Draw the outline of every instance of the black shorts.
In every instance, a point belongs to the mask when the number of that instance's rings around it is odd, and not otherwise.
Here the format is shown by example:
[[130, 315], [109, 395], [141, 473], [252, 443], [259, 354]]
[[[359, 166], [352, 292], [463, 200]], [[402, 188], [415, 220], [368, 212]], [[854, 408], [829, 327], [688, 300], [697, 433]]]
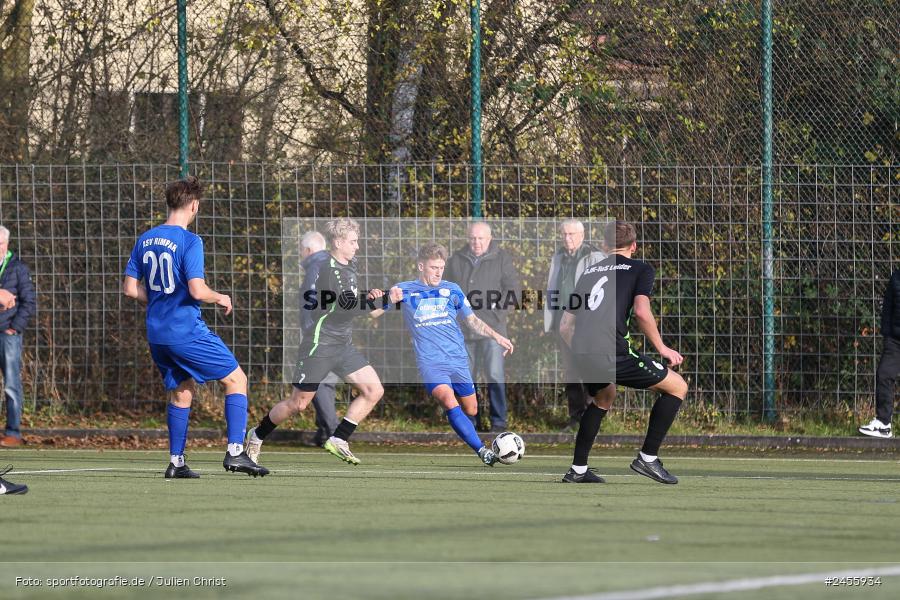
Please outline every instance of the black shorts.
[[669, 369], [661, 363], [643, 354], [615, 355], [615, 375], [611, 378], [613, 358], [589, 354], [574, 354], [579, 374], [588, 392], [591, 397], [611, 383], [637, 389], [647, 389], [661, 382], [667, 376]]
[[316, 391], [320, 383], [325, 380], [331, 371], [342, 378], [363, 368], [370, 364], [366, 357], [352, 345], [336, 347], [318, 346], [310, 355], [308, 350], [301, 347], [301, 355], [295, 374], [295, 381], [292, 385], [297, 389], [303, 391]]

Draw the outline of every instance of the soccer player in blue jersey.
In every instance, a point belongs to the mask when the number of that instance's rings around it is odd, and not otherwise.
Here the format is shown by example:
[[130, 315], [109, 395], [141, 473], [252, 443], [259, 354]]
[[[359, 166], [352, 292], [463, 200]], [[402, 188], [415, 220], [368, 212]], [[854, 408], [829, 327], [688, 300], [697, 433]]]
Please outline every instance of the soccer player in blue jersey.
[[470, 418], [477, 413], [476, 392], [470, 370], [464, 337], [456, 317], [461, 314], [468, 326], [479, 335], [492, 338], [504, 349], [504, 356], [515, 349], [510, 340], [496, 332], [474, 314], [467, 298], [459, 286], [455, 283], [441, 280], [448, 254], [441, 244], [429, 243], [420, 248], [417, 261], [418, 279], [400, 283], [390, 289], [388, 309], [398, 304], [411, 336], [419, 372], [428, 392], [444, 407], [450, 425], [460, 438], [474, 450], [486, 465], [492, 465], [498, 461], [496, 455], [482, 443]]
[[166, 222], [147, 231], [138, 238], [126, 267], [123, 288], [124, 294], [147, 305], [146, 326], [151, 355], [160, 372], [169, 395], [167, 421], [169, 433], [170, 462], [164, 477], [192, 479], [200, 476], [186, 465], [184, 457], [191, 403], [198, 384], [217, 379], [224, 385], [228, 444], [223, 466], [228, 471], [246, 473], [254, 477], [268, 475], [268, 470], [252, 461], [244, 450], [243, 445], [247, 416], [247, 378], [234, 356], [220, 338], [207, 327], [200, 314], [200, 303], [213, 303], [223, 307], [227, 316], [233, 310], [230, 296], [215, 292], [205, 283], [203, 242], [201, 238], [186, 229], [197, 216], [203, 189], [194, 176], [168, 184], [166, 191], [166, 202], [169, 210]]

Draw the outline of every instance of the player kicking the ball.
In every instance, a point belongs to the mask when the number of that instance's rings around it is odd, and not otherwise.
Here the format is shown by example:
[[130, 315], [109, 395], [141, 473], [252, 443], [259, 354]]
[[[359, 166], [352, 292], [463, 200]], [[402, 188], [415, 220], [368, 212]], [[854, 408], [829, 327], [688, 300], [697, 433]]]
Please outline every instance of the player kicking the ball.
[[[450, 425], [460, 438], [474, 450], [485, 464], [491, 466], [498, 461], [496, 454], [482, 443], [469, 416], [475, 415], [477, 411], [476, 392], [470, 370], [464, 338], [456, 317], [461, 313], [469, 327], [479, 335], [493, 338], [504, 350], [504, 356], [515, 349], [510, 340], [496, 332], [475, 316], [464, 293], [456, 283], [441, 281], [448, 253], [441, 244], [429, 243], [420, 249], [417, 261], [418, 280], [399, 283], [390, 289], [388, 310], [398, 303], [410, 333], [419, 371], [427, 390], [444, 408]], [[379, 316], [377, 309], [372, 316]]]
[[637, 353], [631, 348], [628, 326], [633, 315], [639, 328], [663, 359], [673, 368], [683, 362], [683, 356], [663, 343], [649, 304], [654, 282], [654, 270], [646, 262], [630, 258], [636, 249], [636, 235], [633, 225], [622, 221], [608, 223], [605, 233], [605, 244], [610, 256], [584, 270], [560, 323], [560, 334], [572, 349], [582, 378], [589, 393], [594, 399], [582, 416], [576, 437], [573, 465], [562, 479], [567, 483], [603, 483], [603, 479], [588, 469], [588, 456], [601, 424], [614, 399], [616, 383], [637, 389], [652, 389], [660, 393], [651, 410], [646, 438], [639, 454], [630, 465], [633, 470], [660, 483], [676, 484], [678, 480], [666, 470], [657, 455], [660, 447], [687, 393], [687, 384], [680, 375], [645, 355]]
[[160, 372], [169, 395], [167, 421], [169, 433], [170, 461], [164, 477], [192, 479], [200, 477], [186, 465], [184, 457], [190, 411], [197, 384], [216, 379], [224, 385], [228, 444], [223, 466], [227, 471], [247, 473], [252, 476], [265, 476], [269, 471], [249, 458], [242, 447], [247, 417], [247, 378], [234, 356], [220, 338], [208, 328], [200, 315], [199, 305], [205, 301], [224, 307], [226, 316], [232, 312], [232, 304], [229, 296], [215, 292], [205, 284], [203, 243], [201, 238], [187, 230], [197, 215], [203, 190], [194, 176], [168, 184], [166, 191], [166, 202], [169, 210], [166, 222], [147, 231], [138, 238], [126, 267], [123, 288], [124, 294], [147, 305], [146, 326], [151, 355]]
[[[276, 404], [254, 429], [247, 433], [247, 446], [250, 457], [257, 460], [263, 442], [278, 425], [308, 406], [316, 394], [320, 383], [332, 372], [354, 386], [359, 393], [349, 406], [345, 416], [323, 446], [327, 451], [348, 463], [356, 465], [361, 461], [351, 452], [348, 441], [358, 425], [371, 411], [383, 395], [383, 387], [377, 374], [364, 355], [352, 345], [352, 320], [361, 313], [358, 295], [356, 265], [354, 258], [357, 251], [360, 227], [357, 222], [348, 218], [339, 218], [327, 223], [326, 232], [330, 242], [330, 259], [319, 268], [301, 307], [312, 312], [315, 324], [311, 335], [305, 336], [301, 342], [297, 377], [291, 397]], [[375, 289], [368, 292], [367, 297], [371, 300], [384, 296], [383, 290]]]

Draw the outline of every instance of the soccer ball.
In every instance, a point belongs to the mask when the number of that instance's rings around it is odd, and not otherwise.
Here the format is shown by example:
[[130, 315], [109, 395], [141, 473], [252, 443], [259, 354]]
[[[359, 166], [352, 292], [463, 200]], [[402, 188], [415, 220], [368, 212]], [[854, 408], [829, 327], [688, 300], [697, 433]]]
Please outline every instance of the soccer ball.
[[514, 464], [524, 456], [525, 446], [521, 437], [515, 433], [507, 431], [499, 434], [492, 442], [492, 449], [502, 464]]

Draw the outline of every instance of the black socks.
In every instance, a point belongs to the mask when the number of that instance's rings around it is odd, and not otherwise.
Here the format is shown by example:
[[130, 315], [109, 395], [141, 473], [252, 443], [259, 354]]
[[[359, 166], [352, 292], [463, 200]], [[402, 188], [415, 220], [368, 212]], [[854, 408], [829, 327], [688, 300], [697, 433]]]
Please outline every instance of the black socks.
[[599, 431], [602, 420], [608, 411], [598, 407], [592, 402], [590, 402], [582, 415], [576, 438], [573, 464], [579, 466], [586, 466], [588, 463], [588, 456], [597, 435]]
[[673, 395], [661, 394], [652, 407], [649, 419], [646, 438], [641, 450], [645, 454], [653, 456], [658, 455], [659, 449], [666, 435], [675, 419], [682, 402], [682, 400]]
[[277, 426], [271, 420], [268, 413], [267, 413], [257, 426], [255, 430], [256, 437], [263, 441]]
[[353, 423], [345, 418], [344, 417], [336, 429], [333, 435], [338, 438], [347, 441], [354, 432], [358, 424]]

